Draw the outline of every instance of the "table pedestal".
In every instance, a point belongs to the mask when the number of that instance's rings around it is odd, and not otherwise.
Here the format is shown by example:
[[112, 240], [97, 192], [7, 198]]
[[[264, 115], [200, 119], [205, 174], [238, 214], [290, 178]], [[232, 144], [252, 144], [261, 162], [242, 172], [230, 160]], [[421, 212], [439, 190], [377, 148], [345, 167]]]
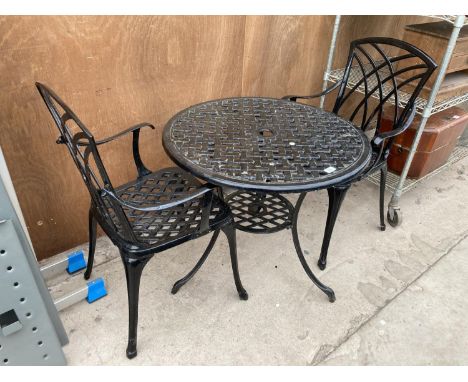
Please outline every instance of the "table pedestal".
[[[242, 231], [252, 233], [262, 234], [278, 232], [283, 229], [291, 228], [292, 232], [293, 240], [298, 257], [306, 273], [316, 286], [328, 296], [330, 302], [334, 302], [336, 298], [333, 290], [319, 281], [308, 265], [305, 259], [301, 248], [297, 230], [297, 224], [300, 208], [305, 197], [306, 193], [301, 193], [295, 208], [290, 201], [280, 194], [249, 191], [236, 191], [225, 197], [225, 201], [229, 205], [234, 216], [235, 228]], [[327, 248], [333, 227], [329, 227], [331, 222], [327, 218], [327, 227], [324, 240]], [[324, 249], [322, 246], [322, 255]]]

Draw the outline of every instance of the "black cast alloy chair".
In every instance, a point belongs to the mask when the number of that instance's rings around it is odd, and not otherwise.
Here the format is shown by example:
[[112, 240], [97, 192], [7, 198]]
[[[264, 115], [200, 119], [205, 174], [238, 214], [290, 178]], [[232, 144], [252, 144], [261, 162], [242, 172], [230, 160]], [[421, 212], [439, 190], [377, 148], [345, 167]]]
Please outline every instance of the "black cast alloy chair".
[[[60, 132], [57, 143], [66, 145], [87, 187], [91, 197], [91, 206], [89, 212], [89, 256], [85, 279], [89, 278], [92, 270], [96, 239], [96, 222], [100, 225], [104, 231], [118, 248], [124, 265], [127, 284], [129, 315], [129, 327], [127, 357], [132, 358], [136, 356], [139, 288], [142, 271], [151, 257], [157, 253], [212, 232], [214, 233], [204, 253], [193, 269], [183, 278], [175, 283], [172, 291], [173, 295], [193, 276], [203, 263], [212, 249], [221, 229], [226, 234], [230, 248], [231, 261], [236, 288], [241, 299], [247, 300], [248, 296], [240, 281], [237, 262], [236, 236], [230, 209], [223, 201], [220, 189], [201, 184], [192, 176], [178, 168], [169, 168], [153, 172], [149, 171], [144, 165], [139, 155], [139, 134], [142, 127], [155, 127], [148, 123], [141, 123], [106, 139], [96, 140], [90, 132], [67, 105], [50, 89], [39, 83], [35, 83]], [[130, 133], [133, 132], [133, 154], [138, 175], [136, 179], [116, 188], [112, 185], [99, 154], [98, 147]]]
[[[395, 137], [405, 131], [412, 123], [416, 110], [416, 100], [426, 82], [437, 67], [436, 63], [425, 53], [411, 44], [393, 38], [372, 37], [351, 41], [347, 62], [342, 79], [321, 93], [310, 96], [287, 96], [282, 98], [293, 101], [300, 99], [313, 99], [328, 94], [337, 88], [338, 92], [332, 112], [350, 121], [357, 127], [369, 134], [372, 150], [372, 159], [365, 171], [352, 182], [360, 180], [380, 170], [380, 196], [379, 200], [380, 218], [380, 229], [385, 231], [384, 212], [384, 197], [387, 169], [387, 159]], [[324, 241], [318, 263], [320, 269], [325, 269], [327, 257], [328, 245], [338, 213], [350, 184], [344, 184], [340, 186], [328, 189], [329, 203]], [[385, 118], [392, 121], [391, 128], [385, 131], [382, 127], [382, 119], [385, 103], [394, 104], [385, 109]], [[391, 225], [396, 227], [398, 215], [387, 217]]]

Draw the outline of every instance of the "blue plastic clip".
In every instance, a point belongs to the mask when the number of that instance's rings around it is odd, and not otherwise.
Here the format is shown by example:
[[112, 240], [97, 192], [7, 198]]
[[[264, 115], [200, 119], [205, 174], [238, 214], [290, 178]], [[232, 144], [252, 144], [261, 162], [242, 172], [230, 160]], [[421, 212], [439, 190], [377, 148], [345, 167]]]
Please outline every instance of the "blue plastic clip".
[[84, 254], [82, 250], [75, 252], [68, 256], [68, 266], [66, 269], [69, 274], [75, 273], [76, 272], [82, 269], [86, 268], [86, 262], [84, 258]]
[[87, 298], [88, 303], [91, 303], [107, 295], [107, 291], [105, 287], [104, 281], [102, 278], [98, 278], [98, 279], [91, 281], [87, 283], [88, 287], [88, 294], [86, 300]]

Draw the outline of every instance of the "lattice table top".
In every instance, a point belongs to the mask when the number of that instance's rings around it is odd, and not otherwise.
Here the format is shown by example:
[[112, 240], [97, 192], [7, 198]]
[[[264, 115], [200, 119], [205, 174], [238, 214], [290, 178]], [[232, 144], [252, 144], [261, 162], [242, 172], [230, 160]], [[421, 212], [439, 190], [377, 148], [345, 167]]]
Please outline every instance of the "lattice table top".
[[197, 176], [214, 184], [261, 191], [299, 192], [323, 188], [349, 180], [364, 169], [370, 158], [370, 145], [366, 136], [349, 122], [333, 114], [308, 105], [278, 99], [245, 97], [215, 100], [192, 106], [176, 114], [166, 125], [163, 136], [163, 143], [167, 153], [178, 165]]

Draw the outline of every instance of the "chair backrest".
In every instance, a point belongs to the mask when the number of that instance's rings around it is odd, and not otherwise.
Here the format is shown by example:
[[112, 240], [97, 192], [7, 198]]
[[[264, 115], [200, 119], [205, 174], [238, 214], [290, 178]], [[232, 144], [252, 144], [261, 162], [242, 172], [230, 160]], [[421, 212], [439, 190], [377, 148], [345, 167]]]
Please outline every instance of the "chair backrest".
[[127, 241], [134, 241], [135, 239], [127, 218], [120, 204], [112, 198], [106, 196], [104, 190], [115, 192], [106, 170], [100, 157], [94, 137], [70, 108], [48, 87], [40, 83], [35, 83], [60, 133], [57, 143], [66, 145], [73, 159], [90, 194], [93, 210], [100, 224], [112, 240], [116, 235]]
[[380, 152], [377, 159], [387, 159], [393, 139], [388, 139], [382, 144], [377, 145], [374, 141], [375, 136], [381, 132], [381, 123], [385, 105], [385, 118], [392, 121], [392, 130], [400, 128], [406, 122], [424, 85], [438, 65], [424, 52], [412, 45], [403, 41], [391, 38], [377, 37], [371, 37], [357, 40], [351, 42], [348, 60], [344, 72], [342, 85], [340, 85], [333, 112], [349, 120], [364, 131], [376, 129], [371, 140], [374, 151]]

